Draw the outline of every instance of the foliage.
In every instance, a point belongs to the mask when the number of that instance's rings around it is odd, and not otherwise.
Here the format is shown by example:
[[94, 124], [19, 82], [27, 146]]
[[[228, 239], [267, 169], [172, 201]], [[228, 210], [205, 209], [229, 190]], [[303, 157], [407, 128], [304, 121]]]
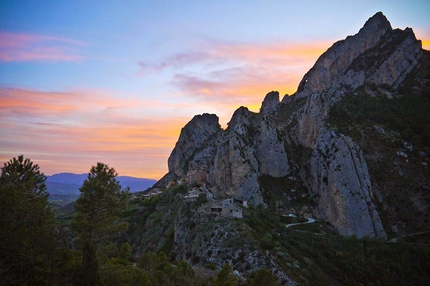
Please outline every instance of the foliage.
[[278, 281], [277, 281], [275, 276], [268, 270], [265, 268], [261, 268], [254, 272], [250, 278], [249, 285], [252, 286], [272, 286], [279, 285]]
[[21, 155], [10, 160], [1, 168], [0, 187], [0, 264], [0, 280], [5, 284], [18, 284], [27, 283], [31, 285], [52, 283], [60, 268], [55, 263], [58, 247], [58, 237], [55, 231], [55, 223], [52, 209], [48, 206], [48, 194], [44, 183], [46, 179], [45, 175], [40, 172], [38, 165]]
[[180, 184], [182, 185], [175, 186], [173, 189], [173, 191], [174, 193], [185, 194], [187, 193], [187, 188], [185, 184]]
[[315, 206], [315, 195], [311, 195], [298, 175], [294, 180], [287, 176], [275, 178], [268, 175], [261, 175], [258, 179], [260, 185], [262, 189], [262, 193], [264, 200], [268, 205], [272, 209], [279, 209], [283, 208], [287, 209], [291, 207], [301, 207], [305, 205]]
[[119, 221], [120, 216], [127, 206], [128, 194], [128, 190], [122, 190], [120, 185], [116, 178], [117, 174], [115, 170], [107, 165], [102, 163], [97, 163], [97, 165], [92, 167], [80, 190], [81, 193], [75, 204], [76, 215], [72, 224], [83, 246], [82, 250], [83, 254], [81, 274], [79, 278], [81, 284], [86, 285], [98, 285], [101, 283], [98, 276], [99, 262], [95, 253], [102, 250], [104, 246], [108, 246], [113, 237], [123, 230], [127, 229], [127, 223]]
[[215, 286], [230, 286], [237, 285], [238, 281], [237, 277], [233, 274], [233, 270], [230, 264], [226, 263], [227, 264], [224, 264], [222, 268], [217, 275], [217, 277], [213, 284]]
[[[347, 95], [330, 110], [329, 123], [337, 127], [340, 131], [347, 132], [349, 128], [358, 124], [363, 126], [378, 124], [399, 132], [402, 138], [409, 141], [414, 137], [417, 144], [423, 147], [430, 147], [430, 114], [428, 111], [430, 108], [430, 94], [418, 92], [407, 88], [404, 85], [400, 92], [407, 92], [409, 93], [400, 94], [393, 98], [389, 98], [381, 92], [388, 92], [381, 87], [375, 86], [368, 87], [364, 86], [351, 94]], [[376, 96], [369, 94], [369, 90], [376, 94]]]
[[331, 284], [331, 281], [337, 281], [342, 284], [347, 285], [426, 285], [430, 279], [428, 271], [430, 258], [430, 250], [428, 246], [397, 243], [388, 243], [384, 241], [364, 239], [348, 238], [332, 236], [305, 235], [299, 232], [292, 232], [289, 236], [288, 249], [295, 251], [290, 253], [295, 255], [301, 267], [296, 270], [307, 281], [312, 281], [313, 285], [324, 285]]
[[128, 238], [133, 249], [142, 253], [151, 251], [158, 252], [162, 251], [169, 257], [173, 258], [174, 254], [173, 250], [174, 246], [174, 221], [178, 213], [180, 208], [184, 205], [183, 200], [183, 196], [176, 191], [182, 189], [182, 185], [164, 191], [159, 194], [152, 197], [143, 198], [136, 213], [129, 217], [123, 218], [129, 222], [129, 228], [124, 236]]
[[128, 190], [122, 190], [120, 185], [116, 178], [117, 174], [115, 170], [107, 165], [102, 163], [97, 163], [97, 165], [92, 167], [80, 190], [81, 194], [75, 203], [76, 216], [74, 220], [73, 225], [82, 241], [87, 241], [93, 244], [97, 244], [111, 238], [113, 234], [117, 233], [118, 231], [126, 229], [126, 224], [119, 222], [119, 216], [125, 209], [127, 205], [128, 195]]
[[[115, 171], [102, 164], [92, 168], [87, 180], [81, 188], [81, 195], [73, 225], [81, 243], [76, 244], [72, 233], [56, 229], [43, 185], [44, 177], [31, 161], [19, 158], [10, 161], [2, 170], [0, 198], [3, 206], [0, 210], [1, 234], [1, 284], [58, 285], [74, 284], [79, 285], [204, 285], [212, 286], [224, 285], [278, 285], [287, 281], [278, 281], [269, 269], [261, 268], [252, 273], [245, 273], [237, 267], [243, 262], [247, 249], [256, 250], [262, 255], [270, 257], [285, 273], [300, 285], [426, 285], [430, 279], [430, 247], [425, 244], [389, 243], [382, 241], [340, 237], [331, 232], [329, 227], [320, 222], [286, 229], [285, 225], [291, 218], [280, 217], [274, 208], [250, 207], [245, 211], [243, 220], [229, 220], [225, 226], [222, 221], [192, 222], [189, 229], [201, 233], [206, 241], [211, 239], [210, 234], [214, 228], [224, 225], [226, 231], [235, 230], [238, 236], [232, 241], [226, 241], [225, 255], [237, 248], [243, 248], [242, 254], [226, 263], [218, 273], [203, 277], [197, 276], [190, 264], [185, 261], [176, 261], [175, 250], [175, 229], [174, 224], [178, 214], [192, 219], [197, 205], [183, 203], [183, 197], [177, 189], [166, 190], [156, 196], [140, 202], [137, 198], [126, 212], [122, 212], [125, 206], [125, 193], [115, 181]], [[282, 196], [283, 191], [296, 186], [286, 178], [277, 179], [262, 176], [261, 180], [268, 189], [272, 188]], [[92, 211], [97, 215], [106, 209], [112, 210], [101, 217], [97, 223], [77, 220], [88, 217], [90, 206], [100, 207]], [[59, 247], [58, 240], [60, 236], [67, 243], [78, 248], [67, 249]], [[187, 258], [195, 264], [202, 264], [200, 257], [191, 252]], [[7, 231], [21, 220], [26, 222], [14, 232]], [[247, 280], [240, 280], [233, 272], [233, 265]], [[125, 225], [121, 221], [128, 221], [132, 227], [126, 232], [120, 231]], [[28, 196], [27, 190], [33, 190], [36, 195]], [[25, 209], [33, 215], [25, 216]], [[194, 243], [200, 243], [197, 237]]]
[[[245, 221], [254, 230], [250, 233], [259, 241], [259, 246], [271, 253], [286, 274], [301, 285], [330, 285], [337, 283], [344, 285], [408, 285], [426, 285], [430, 279], [430, 263], [430, 249], [428, 244], [390, 243], [385, 241], [342, 237], [330, 232], [330, 228], [317, 229], [320, 223], [305, 225], [286, 229], [284, 221], [279, 219], [278, 215], [270, 209], [256, 208], [250, 207], [245, 217]], [[248, 283], [254, 283], [257, 272], [249, 276]]]
[[339, 132], [350, 137], [359, 145], [363, 152], [372, 182], [373, 193], [376, 194], [374, 201], [383, 224], [389, 238], [397, 237], [411, 241], [428, 242], [428, 238], [417, 235], [412, 235], [402, 238], [401, 235], [429, 232], [430, 228], [428, 222], [429, 218], [430, 196], [428, 184], [430, 177], [430, 170], [428, 166], [430, 158], [430, 53], [425, 52], [417, 67], [406, 78], [396, 90], [389, 87], [372, 84], [367, 84], [346, 95], [331, 108], [328, 120], [328, 124]]
[[162, 252], [158, 253], [151, 252], [143, 254], [139, 261], [138, 266], [149, 274], [149, 277], [152, 282], [152, 285], [195, 285], [200, 284], [200, 280], [196, 276], [194, 271], [190, 265], [185, 261], [181, 261], [176, 264], [171, 264], [166, 255]]

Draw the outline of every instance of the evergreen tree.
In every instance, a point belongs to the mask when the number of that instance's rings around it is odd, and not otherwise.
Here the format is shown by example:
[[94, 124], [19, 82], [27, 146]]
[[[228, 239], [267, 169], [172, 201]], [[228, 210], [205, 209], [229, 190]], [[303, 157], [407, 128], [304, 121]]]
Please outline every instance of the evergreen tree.
[[48, 193], [44, 183], [46, 179], [45, 175], [40, 172], [38, 165], [21, 155], [10, 160], [1, 169], [0, 186], [0, 284], [15, 285], [25, 283], [29, 285], [51, 284], [53, 275], [56, 271], [55, 258], [55, 251], [57, 250], [54, 215], [48, 203]]
[[102, 163], [97, 163], [97, 165], [92, 167], [86, 179], [80, 189], [80, 197], [76, 200], [75, 205], [76, 215], [73, 222], [73, 227], [77, 233], [80, 242], [83, 249], [82, 274], [80, 278], [80, 283], [84, 285], [95, 285], [99, 284], [98, 271], [98, 263], [96, 253], [104, 245], [109, 244], [117, 233], [127, 228], [127, 223], [123, 223], [119, 222], [119, 216], [125, 209], [127, 205], [128, 193], [128, 189], [122, 190], [117, 178], [117, 174], [114, 168]]
[[265, 268], [261, 268], [253, 273], [253, 274], [250, 281], [250, 286], [266, 286], [264, 285], [271, 286], [280, 285], [277, 281], [275, 276], [269, 270]]
[[216, 282], [215, 280], [215, 285], [218, 286], [230, 286], [236, 285], [238, 284], [238, 280], [236, 276], [234, 275], [232, 266], [230, 264], [226, 263], [225, 263], [220, 271], [218, 272]]

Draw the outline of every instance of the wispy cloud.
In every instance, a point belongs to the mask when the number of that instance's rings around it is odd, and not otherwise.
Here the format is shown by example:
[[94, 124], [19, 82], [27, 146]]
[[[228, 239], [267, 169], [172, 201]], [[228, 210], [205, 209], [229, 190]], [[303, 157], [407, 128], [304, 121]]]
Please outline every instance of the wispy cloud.
[[200, 64], [208, 61], [212, 58], [211, 54], [204, 52], [199, 51], [197, 52], [185, 53], [181, 53], [170, 56], [166, 59], [165, 59], [160, 62], [138, 61], [138, 64], [140, 68], [139, 75], [141, 76], [145, 76], [152, 73], [158, 73], [168, 68], [182, 68], [194, 64]]
[[60, 37], [55, 37], [43, 35], [37, 35], [21, 33], [12, 33], [4, 31], [0, 31], [0, 61], [4, 62], [23, 61], [74, 61], [81, 60], [83, 57], [78, 48], [87, 45], [84, 42]]
[[[29, 156], [41, 165], [43, 171], [49, 174], [56, 170], [65, 170], [73, 172], [85, 172], [98, 161], [105, 162], [116, 168], [122, 174], [151, 177], [158, 179], [167, 172], [167, 158], [174, 146], [181, 128], [191, 118], [161, 116], [157, 117], [145, 112], [145, 101], [137, 99], [129, 99], [119, 98], [111, 91], [93, 91], [49, 92], [32, 90], [5, 88], [0, 88], [0, 160], [5, 161], [20, 154]], [[165, 108], [161, 102], [149, 102], [149, 105]], [[141, 112], [134, 112], [136, 107]], [[166, 159], [160, 161], [160, 156]]]
[[172, 55], [157, 63], [151, 62], [139, 62], [140, 74], [144, 76], [149, 74], [169, 70], [172, 75], [171, 81], [184, 95], [197, 97], [206, 101], [230, 103], [243, 101], [243, 104], [258, 105], [265, 94], [272, 90], [277, 90], [283, 93], [294, 93], [301, 78], [317, 59], [328, 47], [330, 43], [284, 43], [276, 42], [264, 44], [233, 43], [213, 41], [200, 45], [198, 50], [193, 50], [183, 53]]

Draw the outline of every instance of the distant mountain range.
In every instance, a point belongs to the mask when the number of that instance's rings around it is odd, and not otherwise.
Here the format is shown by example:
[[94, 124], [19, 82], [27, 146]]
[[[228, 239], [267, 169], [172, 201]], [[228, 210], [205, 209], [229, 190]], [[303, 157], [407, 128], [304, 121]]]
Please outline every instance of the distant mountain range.
[[[50, 201], [61, 201], [64, 203], [73, 201], [78, 198], [80, 193], [79, 190], [87, 176], [87, 174], [59, 173], [51, 176], [47, 176], [47, 180], [45, 182], [47, 189], [50, 194]], [[144, 191], [153, 186], [156, 182], [156, 180], [144, 178], [138, 178], [126, 176], [118, 176], [117, 179], [122, 187], [123, 188], [130, 187], [130, 192], [137, 192]]]

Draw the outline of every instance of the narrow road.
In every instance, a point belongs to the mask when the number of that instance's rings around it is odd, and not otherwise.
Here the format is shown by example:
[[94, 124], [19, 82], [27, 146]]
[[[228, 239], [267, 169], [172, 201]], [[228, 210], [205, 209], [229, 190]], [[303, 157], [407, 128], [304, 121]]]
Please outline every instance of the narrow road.
[[292, 226], [305, 224], [314, 223], [315, 221], [316, 220], [312, 218], [308, 218], [308, 221], [307, 222], [299, 223], [294, 223], [288, 224], [287, 223], [286, 228], [288, 228]]

